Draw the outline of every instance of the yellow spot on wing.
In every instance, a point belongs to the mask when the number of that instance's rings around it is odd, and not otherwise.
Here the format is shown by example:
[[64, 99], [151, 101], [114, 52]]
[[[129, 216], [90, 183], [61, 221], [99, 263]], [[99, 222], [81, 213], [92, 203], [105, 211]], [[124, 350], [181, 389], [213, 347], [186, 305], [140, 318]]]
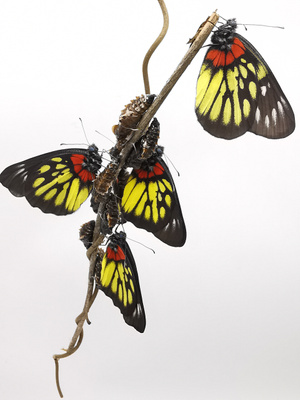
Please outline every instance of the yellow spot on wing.
[[49, 192], [45, 194], [44, 199], [45, 200], [47, 201], [51, 199], [56, 195], [57, 191], [57, 189], [55, 188], [49, 191]]
[[43, 165], [43, 166], [39, 168], [38, 172], [42, 174], [43, 173], [47, 172], [50, 168], [50, 165]]
[[70, 180], [73, 176], [73, 175], [70, 171], [69, 169], [65, 169], [56, 179], [53, 180], [55, 180], [59, 183], [57, 184], [61, 184]]
[[170, 192], [174, 192], [173, 191], [172, 185], [168, 180], [164, 179], [162, 181], [166, 187]]
[[151, 216], [151, 209], [149, 205], [148, 205], [145, 207], [144, 216], [147, 221], [150, 220]]
[[240, 65], [239, 64], [239, 69], [241, 74], [244, 79], [246, 78], [248, 74], [247, 70], [244, 66]]
[[117, 273], [116, 273], [114, 269], [114, 273], [113, 278], [111, 284], [111, 289], [113, 293], [117, 293], [118, 279]]
[[166, 189], [166, 186], [161, 182], [163, 181], [158, 181], [158, 183], [159, 189], [161, 193], [164, 193]]
[[221, 86], [219, 94], [218, 94], [210, 113], [210, 118], [212, 121], [216, 121], [219, 118], [223, 102], [223, 97], [225, 93], [226, 89], [226, 85], [224, 81], [223, 82]]
[[108, 262], [106, 253], [102, 261], [102, 265], [101, 272], [100, 281], [103, 287], [108, 287], [110, 284], [114, 273], [115, 267], [115, 263], [113, 262], [106, 263]]
[[135, 185], [136, 179], [135, 179], [131, 182], [125, 186], [124, 193], [122, 199], [122, 205], [124, 209], [125, 212], [129, 213], [134, 209], [136, 205], [139, 200], [142, 201], [140, 202], [145, 201], [145, 193], [146, 186], [145, 182], [140, 182], [136, 184]]
[[237, 86], [237, 80], [239, 73], [237, 68], [235, 66], [234, 70], [230, 69], [228, 69], [227, 74], [227, 82], [229, 91], [233, 91], [236, 90]]
[[65, 207], [70, 211], [75, 210], [74, 207], [76, 200], [77, 197], [79, 193], [78, 194], [80, 183], [80, 182], [79, 178], [74, 178], [72, 182], [70, 188], [67, 199], [66, 200]]
[[258, 80], [260, 80], [266, 76], [267, 75], [267, 71], [263, 64], [259, 63], [258, 66], [257, 76]]
[[211, 77], [211, 69], [204, 63], [201, 68], [197, 84], [196, 103], [196, 107], [198, 108], [200, 103], [201, 103], [209, 85]]
[[150, 201], [155, 200], [156, 200], [157, 195], [158, 191], [158, 186], [156, 182], [152, 182], [150, 181], [148, 185], [148, 189], [149, 199]]
[[132, 292], [130, 291], [128, 291], [128, 303], [131, 304], [133, 303], [133, 299]]
[[166, 205], [170, 208], [172, 203], [171, 197], [168, 195], [165, 196], [165, 201]]
[[254, 65], [252, 63], [248, 63], [247, 66], [249, 70], [250, 71], [255, 75], [256, 75]]
[[47, 184], [46, 184], [43, 186], [42, 186], [35, 191], [35, 195], [37, 196], [41, 196], [43, 194], [47, 191], [58, 182], [57, 181], [56, 179], [54, 180], [53, 180]]
[[[215, 94], [219, 91], [220, 86], [223, 80], [223, 71], [219, 70], [213, 77], [199, 105], [198, 110], [200, 114], [206, 115], [209, 111], [213, 103], [215, 98]], [[201, 85], [201, 76], [198, 81], [198, 87], [200, 82]]]
[[133, 294], [135, 291], [134, 285], [132, 279], [130, 279], [129, 284], [130, 282], [130, 287], [131, 287]]
[[239, 126], [242, 120], [242, 114], [239, 101], [238, 90], [235, 90], [233, 93], [234, 112], [234, 121], [235, 125]]
[[75, 202], [74, 207], [73, 206], [74, 211], [78, 209], [81, 205], [87, 198], [88, 197], [90, 192], [88, 188], [87, 187], [83, 187], [85, 188], [82, 188], [78, 194], [78, 195]]
[[122, 285], [120, 284], [119, 283], [118, 294], [119, 299], [122, 303], [123, 299], [123, 296]]
[[55, 200], [55, 205], [58, 206], [62, 204], [66, 196], [68, 188], [69, 188], [70, 184], [69, 182], [68, 182], [63, 185], [63, 189], [60, 191]]
[[250, 105], [249, 101], [246, 99], [244, 99], [243, 104], [243, 113], [245, 118], [247, 118], [249, 116], [251, 108]]
[[257, 88], [256, 84], [252, 81], [250, 82], [249, 83], [249, 90], [250, 94], [253, 99], [256, 99], [257, 93]]
[[129, 195], [130, 197], [131, 192], [136, 184], [136, 182], [137, 180], [131, 176], [128, 179], [128, 180], [124, 189], [122, 200], [122, 207], [127, 202]]
[[65, 164], [57, 164], [56, 167], [57, 170], [60, 170], [67, 167], [66, 166]]
[[[142, 215], [143, 212], [145, 207], [145, 204], [148, 198], [146, 191], [143, 195], [136, 208], [134, 214], [138, 216]], [[132, 209], [136, 204], [135, 202], [133, 205], [132, 203]], [[130, 211], [133, 209], [129, 210]]]
[[229, 98], [227, 98], [225, 104], [223, 114], [223, 123], [225, 126], [229, 124], [231, 120], [232, 112], [231, 102]]
[[164, 207], [160, 207], [159, 211], [159, 215], [161, 219], [164, 219], [166, 214], [166, 209]]
[[156, 199], [154, 201], [153, 199], [152, 206], [152, 218], [154, 223], [157, 223], [159, 218], [158, 207]]
[[239, 81], [239, 87], [241, 90], [244, 89], [244, 82], [242, 78], [240, 78]]
[[32, 188], [35, 188], [39, 186], [44, 182], [45, 178], [41, 177], [42, 178], [38, 178], [34, 181], [32, 186], [34, 187]]

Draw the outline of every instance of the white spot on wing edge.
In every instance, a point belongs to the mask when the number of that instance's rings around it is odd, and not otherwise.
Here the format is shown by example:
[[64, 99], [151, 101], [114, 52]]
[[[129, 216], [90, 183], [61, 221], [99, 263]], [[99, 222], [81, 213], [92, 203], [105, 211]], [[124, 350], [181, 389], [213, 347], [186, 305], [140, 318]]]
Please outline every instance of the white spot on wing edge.
[[270, 126], [270, 120], [268, 115], [266, 115], [265, 120], [265, 124], [268, 129]]
[[259, 108], [257, 108], [255, 113], [255, 117], [256, 123], [259, 123], [261, 116], [261, 114]]
[[272, 110], [271, 116], [272, 114], [272, 120], [275, 126], [277, 122], [277, 111], [274, 107]]
[[284, 114], [284, 110], [282, 105], [280, 101], [277, 101], [277, 104], [279, 113], [283, 115]]
[[287, 104], [285, 100], [281, 95], [280, 97], [281, 102], [283, 106], [284, 108]]
[[267, 87], [265, 86], [261, 86], [261, 92], [262, 96], [265, 96], [267, 91]]

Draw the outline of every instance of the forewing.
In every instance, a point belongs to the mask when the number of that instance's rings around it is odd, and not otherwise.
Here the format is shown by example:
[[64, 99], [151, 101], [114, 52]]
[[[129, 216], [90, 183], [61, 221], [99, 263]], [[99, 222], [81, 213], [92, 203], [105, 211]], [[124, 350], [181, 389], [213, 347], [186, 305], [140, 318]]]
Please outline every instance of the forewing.
[[72, 213], [77, 210], [86, 199], [91, 191], [95, 174], [91, 173], [85, 166], [87, 159], [87, 150], [81, 149], [65, 149], [67, 150], [55, 151], [41, 155], [10, 166], [3, 171], [0, 176], [0, 182], [11, 191], [12, 194], [19, 197], [24, 196], [33, 207], [37, 207], [45, 213], [52, 213], [56, 215], [66, 215]]

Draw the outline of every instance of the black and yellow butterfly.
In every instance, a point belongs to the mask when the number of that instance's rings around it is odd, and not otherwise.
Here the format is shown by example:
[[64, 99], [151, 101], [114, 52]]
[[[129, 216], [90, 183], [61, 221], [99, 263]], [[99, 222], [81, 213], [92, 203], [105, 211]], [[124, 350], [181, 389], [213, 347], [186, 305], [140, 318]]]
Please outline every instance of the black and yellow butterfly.
[[186, 240], [186, 229], [182, 213], [174, 182], [171, 175], [170, 171], [161, 157], [162, 153], [162, 148], [158, 146], [154, 155], [144, 161], [138, 169], [133, 169], [126, 182], [121, 200], [121, 209], [122, 215], [126, 221], [130, 221], [137, 227], [142, 228], [152, 233], [159, 239], [168, 245], [178, 247], [183, 246]]
[[102, 262], [96, 277], [96, 281], [98, 288], [104, 292], [107, 296], [111, 298], [115, 306], [119, 308], [126, 323], [142, 333], [145, 329], [146, 323], [145, 313], [139, 283], [138, 273], [132, 253], [126, 241], [126, 236], [124, 232], [111, 234]]
[[91, 145], [86, 149], [74, 148], [54, 151], [34, 157], [7, 167], [0, 175], [0, 182], [15, 196], [20, 197], [25, 196], [30, 205], [38, 208], [45, 213], [51, 213], [57, 215], [65, 215], [70, 214], [77, 210], [80, 206], [88, 197], [93, 187], [93, 182], [100, 167], [102, 159], [95, 145]]
[[235, 32], [237, 24], [235, 19], [230, 19], [214, 32], [211, 39], [212, 43], [207, 52], [198, 78], [195, 110], [199, 121], [205, 130], [214, 136], [226, 139], [231, 139], [241, 136], [247, 131], [269, 138], [283, 138], [291, 134], [295, 128], [295, 120], [293, 111], [288, 101], [271, 70], [257, 50], [243, 37]]

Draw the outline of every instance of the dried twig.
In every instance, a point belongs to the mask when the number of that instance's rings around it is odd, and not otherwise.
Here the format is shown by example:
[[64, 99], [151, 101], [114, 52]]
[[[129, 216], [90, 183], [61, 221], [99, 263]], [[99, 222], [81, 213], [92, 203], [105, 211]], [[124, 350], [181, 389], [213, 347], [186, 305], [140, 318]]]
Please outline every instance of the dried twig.
[[[204, 43], [218, 20], [218, 16], [215, 11], [207, 20], [193, 38], [191, 46], [174, 72], [141, 120], [136, 129], [131, 132], [131, 135], [121, 151], [118, 160], [118, 165], [111, 177], [111, 181], [108, 185], [108, 187], [112, 186], [118, 175], [125, 163], [135, 143], [140, 140], [147, 129], [150, 122], [178, 80]], [[88, 319], [88, 312], [97, 294], [98, 289], [94, 289], [94, 278], [97, 250], [99, 245], [101, 245], [105, 237], [101, 232], [101, 216], [104, 212], [105, 202], [105, 197], [104, 201], [100, 203], [96, 220], [93, 237], [93, 243], [87, 252], [90, 263], [88, 279], [88, 289], [82, 313], [76, 319], [77, 327], [67, 350], [62, 354], [53, 355], [56, 367], [56, 381], [58, 390], [61, 397], [63, 397], [59, 384], [58, 373], [58, 359], [66, 357], [74, 353], [80, 346], [83, 336], [83, 325]]]
[[150, 89], [148, 73], [148, 65], [150, 58], [165, 36], [167, 32], [169, 25], [169, 18], [167, 9], [163, 0], [158, 0], [160, 6], [162, 11], [163, 17], [163, 27], [159, 35], [149, 49], [144, 58], [142, 69], [144, 82], [145, 90], [145, 94], [150, 94]]

